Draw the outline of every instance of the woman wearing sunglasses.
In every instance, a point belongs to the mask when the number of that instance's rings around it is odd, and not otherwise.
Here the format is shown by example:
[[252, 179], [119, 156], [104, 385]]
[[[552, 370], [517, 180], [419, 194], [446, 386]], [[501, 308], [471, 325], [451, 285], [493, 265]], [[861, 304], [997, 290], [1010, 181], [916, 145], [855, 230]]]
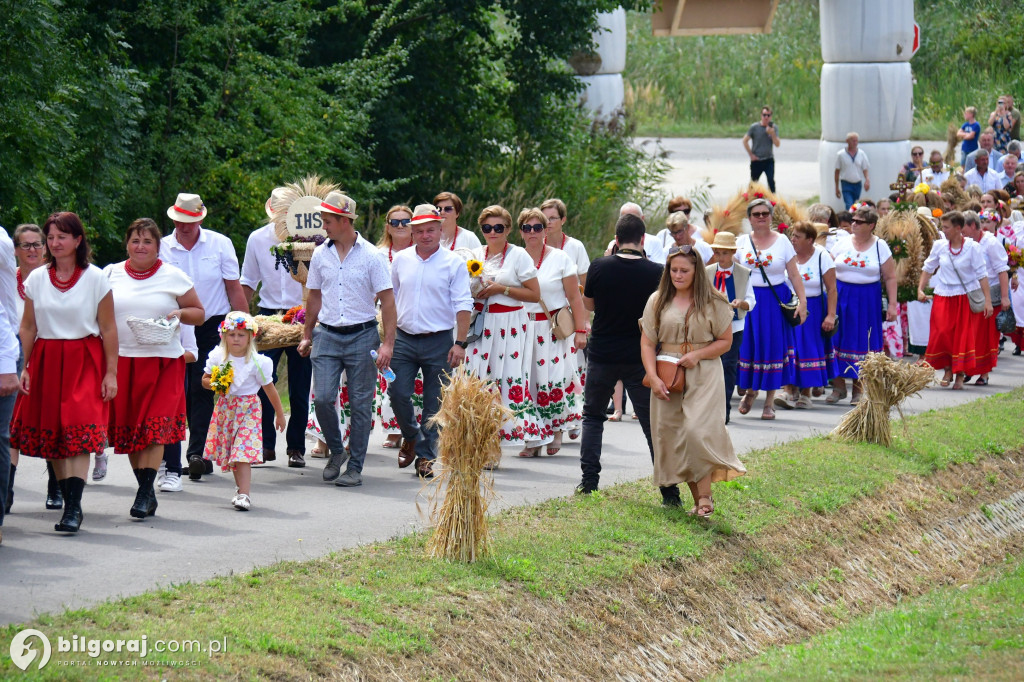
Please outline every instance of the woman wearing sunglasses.
[[857, 363], [865, 359], [868, 352], [881, 352], [883, 347], [883, 291], [887, 297], [885, 321], [894, 322], [898, 314], [897, 285], [895, 265], [889, 245], [872, 234], [878, 219], [876, 211], [869, 206], [861, 206], [853, 215], [851, 236], [838, 242], [831, 252], [835, 265], [838, 298], [837, 313], [840, 324], [834, 339], [838, 375], [833, 382], [833, 391], [826, 399], [826, 403], [834, 404], [847, 397], [846, 378], [853, 379], [851, 405], [858, 404], [862, 394]]
[[[412, 230], [410, 225], [413, 214], [412, 209], [405, 205], [396, 205], [389, 209], [384, 218], [384, 233], [377, 246], [382, 252], [387, 254], [389, 266], [393, 261], [395, 254], [412, 245]], [[387, 381], [381, 374], [378, 378], [377, 401], [377, 414], [381, 421], [382, 427], [387, 437], [382, 447], [389, 449], [398, 449], [401, 444], [401, 430], [391, 405], [387, 389]], [[423, 402], [423, 392], [422, 373], [418, 372], [414, 387], [414, 393], [412, 399], [415, 417], [419, 423], [422, 414]]]
[[[582, 397], [581, 384], [574, 355], [587, 346], [586, 315], [580, 291], [576, 265], [567, 253], [546, 244], [545, 215], [540, 209], [523, 209], [517, 221], [525, 247], [537, 272], [541, 302], [524, 304], [528, 317], [526, 338], [533, 346], [533, 361], [527, 368], [529, 393], [536, 402], [540, 437], [528, 439], [525, 449], [519, 453], [521, 457], [538, 457], [542, 446], [546, 445], [546, 455], [555, 455], [561, 447], [563, 432], [579, 428], [582, 417]], [[567, 306], [571, 307], [575, 333], [564, 339], [554, 336], [551, 319]]]
[[798, 298], [797, 315], [802, 322], [808, 315], [803, 281], [799, 275], [797, 256], [791, 241], [771, 229], [772, 206], [768, 200], [758, 198], [748, 204], [747, 213], [752, 229], [751, 234], [738, 237], [735, 260], [751, 270], [750, 285], [754, 287], [756, 304], [747, 316], [746, 329], [742, 340], [738, 367], [737, 384], [743, 396], [738, 407], [739, 414], [749, 413], [760, 389], [766, 391], [761, 420], [775, 420], [774, 400], [775, 392], [784, 386], [796, 384], [794, 329], [785, 319], [781, 305], [789, 302], [794, 291]]
[[432, 204], [436, 206], [443, 216], [442, 229], [441, 247], [454, 251], [461, 249], [473, 250], [481, 246], [480, 239], [471, 231], [458, 226], [457, 222], [463, 210], [463, 204], [459, 196], [451, 192], [443, 191], [435, 196]]
[[[724, 372], [720, 357], [731, 348], [733, 309], [723, 294], [713, 288], [699, 253], [688, 244], [670, 248], [658, 289], [648, 299], [641, 321], [641, 356], [651, 387], [650, 422], [654, 454], [654, 483], [659, 486], [664, 506], [681, 506], [678, 483], [687, 483], [694, 501], [691, 513], [705, 518], [714, 512], [711, 482], [732, 480], [747, 471], [736, 457], [725, 425]], [[668, 358], [677, 361], [685, 370], [685, 389], [681, 392], [671, 392], [657, 373], [657, 360]]]
[[501, 428], [501, 438], [508, 444], [522, 444], [527, 440], [540, 439], [540, 430], [533, 397], [528, 387], [529, 369], [533, 361], [534, 342], [526, 335], [528, 318], [523, 303], [537, 303], [540, 299], [540, 288], [534, 263], [524, 248], [507, 243], [512, 223], [510, 213], [501, 206], [493, 205], [483, 209], [478, 220], [486, 244], [474, 251], [474, 258], [484, 264], [483, 287], [475, 292], [475, 314], [484, 316], [483, 331], [480, 337], [467, 346], [466, 361], [470, 371], [486, 381], [491, 380], [499, 390], [503, 402], [515, 415]]

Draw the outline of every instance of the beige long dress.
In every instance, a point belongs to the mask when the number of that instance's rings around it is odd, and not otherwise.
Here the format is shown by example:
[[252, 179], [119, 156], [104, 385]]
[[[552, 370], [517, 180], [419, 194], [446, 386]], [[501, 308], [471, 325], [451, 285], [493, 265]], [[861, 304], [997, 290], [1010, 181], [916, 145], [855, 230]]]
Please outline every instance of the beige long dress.
[[[686, 370], [686, 384], [684, 393], [670, 393], [669, 402], [650, 396], [651, 427], [654, 450], [654, 483], [660, 487], [699, 481], [710, 474], [712, 482], [733, 480], [747, 472], [735, 454], [732, 442], [725, 426], [724, 373], [720, 358], [701, 360], [695, 368]], [[722, 299], [715, 297], [710, 310], [703, 315], [691, 314], [687, 338], [684, 337], [685, 314], [672, 304], [663, 311], [659, 333], [656, 334], [655, 292], [649, 299], [641, 319], [642, 332], [651, 340], [669, 346], [689, 342], [695, 350], [708, 345], [730, 328], [733, 315], [732, 308]], [[663, 352], [660, 354], [681, 357], [681, 353]]]

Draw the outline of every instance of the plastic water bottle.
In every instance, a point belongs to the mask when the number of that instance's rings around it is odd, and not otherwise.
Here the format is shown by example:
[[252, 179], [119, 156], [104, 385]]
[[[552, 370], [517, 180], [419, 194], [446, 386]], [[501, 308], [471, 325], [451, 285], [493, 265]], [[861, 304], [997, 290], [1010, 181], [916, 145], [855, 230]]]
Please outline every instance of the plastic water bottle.
[[[379, 370], [381, 374], [389, 383], [394, 381], [396, 377], [395, 373], [393, 371], [390, 367], [387, 367], [382, 370]], [[376, 362], [378, 355], [376, 350], [371, 349], [370, 354], [372, 360]]]

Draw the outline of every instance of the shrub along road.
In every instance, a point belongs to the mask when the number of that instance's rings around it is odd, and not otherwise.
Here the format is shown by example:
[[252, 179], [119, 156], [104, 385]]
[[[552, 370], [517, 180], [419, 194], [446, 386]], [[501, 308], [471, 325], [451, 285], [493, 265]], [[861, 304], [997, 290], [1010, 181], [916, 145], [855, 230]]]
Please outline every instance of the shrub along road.
[[[321, 481], [324, 460], [310, 458], [305, 469], [288, 469], [281, 453], [277, 462], [254, 469], [252, 512], [235, 512], [229, 503], [234, 490], [230, 475], [218, 473], [197, 483], [186, 481], [182, 493], [159, 493], [160, 506], [156, 516], [141, 522], [128, 518], [135, 485], [125, 457], [111, 455], [110, 472], [104, 482], [89, 482], [84, 498], [85, 519], [78, 537], [66, 537], [52, 532], [59, 513], [44, 511], [45, 470], [40, 460], [22, 458], [13, 512], [5, 521], [0, 589], [6, 597], [0, 611], [2, 623], [23, 622], [40, 614], [85, 606], [170, 585], [239, 572], [285, 560], [300, 560], [322, 556], [330, 551], [402, 535], [422, 526], [429, 493], [413, 475], [397, 468], [394, 451], [382, 450], [380, 432], [373, 434], [361, 488], [341, 489]], [[522, 460], [508, 447], [494, 482], [499, 498], [493, 508], [504, 508], [569, 495], [580, 478], [577, 442], [566, 444], [557, 456]], [[747, 417], [734, 412], [730, 433], [741, 454], [830, 430], [849, 408], [825, 406], [820, 397], [811, 411], [779, 411], [776, 422], [760, 422], [760, 400]], [[651, 466], [638, 424], [627, 417], [622, 423], [606, 423], [602, 486], [650, 476]], [[1024, 384], [1024, 360], [1003, 353], [990, 385], [957, 392], [932, 387], [906, 404], [908, 414], [959, 404]], [[652, 486], [649, 502], [658, 504], [658, 494]]]

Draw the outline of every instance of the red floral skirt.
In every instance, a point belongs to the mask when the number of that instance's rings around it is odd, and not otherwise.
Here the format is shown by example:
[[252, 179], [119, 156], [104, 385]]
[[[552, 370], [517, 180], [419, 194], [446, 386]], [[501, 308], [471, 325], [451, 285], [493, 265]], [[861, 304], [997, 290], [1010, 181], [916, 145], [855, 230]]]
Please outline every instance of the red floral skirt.
[[115, 452], [120, 454], [138, 452], [150, 445], [159, 444], [163, 445], [176, 443], [185, 439], [186, 431], [184, 378], [186, 373], [185, 358], [139, 357], [118, 357], [118, 392], [111, 404], [109, 430]]
[[983, 314], [971, 312], [967, 295], [961, 295], [950, 297], [935, 295], [930, 320], [929, 340], [924, 360], [935, 369], [950, 368], [953, 373], [963, 373], [969, 375], [987, 374], [994, 367], [998, 346], [991, 347], [988, 325], [994, 325], [992, 318], [986, 319]]
[[107, 444], [108, 404], [102, 400], [101, 387], [106, 368], [102, 342], [97, 336], [71, 340], [36, 339], [26, 367], [30, 378], [28, 395], [19, 395], [11, 423], [11, 447], [19, 449], [22, 454], [47, 459], [61, 459], [103, 451]]

